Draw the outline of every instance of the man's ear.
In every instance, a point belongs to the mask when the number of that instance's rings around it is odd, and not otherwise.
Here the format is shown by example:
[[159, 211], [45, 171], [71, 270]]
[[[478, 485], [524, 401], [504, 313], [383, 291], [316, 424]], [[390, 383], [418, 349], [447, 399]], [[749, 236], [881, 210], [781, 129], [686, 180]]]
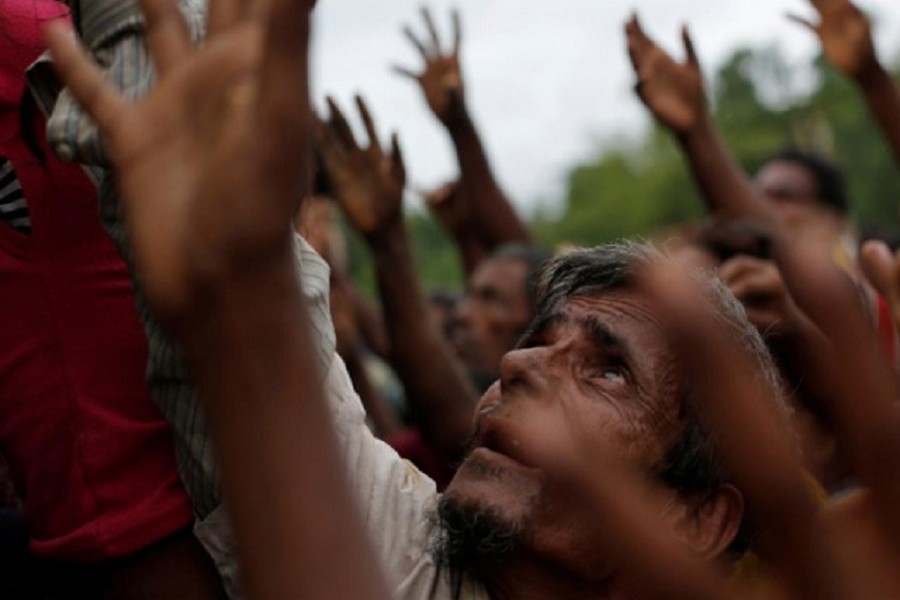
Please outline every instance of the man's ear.
[[732, 485], [725, 484], [720, 486], [714, 494], [680, 494], [670, 509], [669, 517], [677, 534], [697, 556], [707, 559], [712, 559], [719, 556], [726, 550], [737, 535], [744, 515], [744, 503], [742, 494]]

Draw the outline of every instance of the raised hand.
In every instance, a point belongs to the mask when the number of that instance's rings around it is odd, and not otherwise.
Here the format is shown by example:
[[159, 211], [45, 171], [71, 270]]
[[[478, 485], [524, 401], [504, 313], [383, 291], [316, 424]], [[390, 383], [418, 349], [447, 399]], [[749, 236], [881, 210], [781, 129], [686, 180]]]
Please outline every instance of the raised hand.
[[792, 14], [788, 15], [790, 19], [808, 28], [818, 36], [826, 58], [834, 67], [849, 77], [860, 81], [877, 71], [879, 67], [872, 39], [869, 21], [859, 8], [849, 0], [810, 0], [819, 15], [819, 22], [815, 23], [802, 17]]
[[637, 77], [636, 92], [643, 102], [659, 121], [674, 132], [680, 134], [689, 132], [705, 117], [707, 108], [700, 65], [691, 39], [686, 27], [682, 29], [682, 37], [687, 59], [682, 63], [676, 62], [643, 32], [636, 14], [625, 24], [628, 52]]
[[449, 51], [444, 51], [432, 17], [428, 8], [422, 7], [422, 16], [428, 31], [428, 39], [424, 41], [414, 33], [411, 27], [405, 25], [403, 32], [406, 37], [417, 50], [424, 61], [424, 68], [418, 73], [405, 67], [395, 66], [394, 71], [406, 77], [416, 80], [420, 85], [430, 108], [437, 118], [447, 126], [466, 116], [463, 82], [459, 61], [459, 53], [461, 41], [461, 29], [459, 13], [454, 10], [452, 14], [453, 36], [453, 44]]
[[783, 335], [792, 333], [801, 317], [799, 311], [788, 292], [777, 266], [770, 260], [764, 260], [744, 255], [738, 255], [723, 263], [719, 269], [719, 275], [732, 292], [743, 304], [750, 322], [764, 335], [774, 334]]
[[361, 97], [357, 96], [356, 103], [368, 137], [367, 147], [358, 145], [347, 121], [332, 98], [327, 99], [330, 115], [327, 123], [320, 122], [316, 133], [324, 169], [330, 183], [336, 200], [354, 227], [370, 242], [378, 240], [383, 234], [402, 221], [402, 202], [406, 176], [401, 152], [396, 134], [391, 137], [391, 152], [385, 153], [380, 144], [375, 125], [366, 105]]
[[306, 53], [312, 0], [272, 0], [264, 10], [265, 19], [239, 3], [225, 0], [212, 5], [207, 40], [201, 48], [192, 48], [186, 24], [174, 0], [144, 0], [148, 40], [157, 73], [157, 84], [145, 99], [133, 104], [119, 95], [66, 31], [56, 25], [48, 29], [48, 41], [62, 80], [97, 123], [105, 139], [121, 190], [124, 213], [136, 255], [141, 283], [159, 316], [174, 326], [198, 309], [207, 284], [274, 258], [290, 256], [290, 220], [304, 186], [303, 165], [309, 124]]
[[270, 599], [311, 597], [388, 598], [387, 590], [344, 476], [331, 418], [316, 371], [315, 351], [295, 265], [291, 220], [307, 182], [306, 161], [312, 125], [308, 89], [309, 0], [211, 0], [205, 45], [192, 49], [177, 0], [144, 0], [145, 33], [157, 72], [156, 85], [146, 98], [135, 105], [121, 98], [63, 28], [51, 27], [47, 37], [62, 79], [99, 126], [115, 169], [140, 281], [155, 311], [168, 322], [185, 352], [193, 381], [204, 404], [222, 465], [222, 484], [241, 561], [241, 577], [247, 597]]

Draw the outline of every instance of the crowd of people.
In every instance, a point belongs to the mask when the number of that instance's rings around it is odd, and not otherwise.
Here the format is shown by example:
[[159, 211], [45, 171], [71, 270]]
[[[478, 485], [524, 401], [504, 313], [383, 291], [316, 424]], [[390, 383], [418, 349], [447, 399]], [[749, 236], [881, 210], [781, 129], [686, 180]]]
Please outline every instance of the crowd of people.
[[[4, 0], [0, 5], [0, 331], [0, 595], [4, 598], [402, 598], [406, 599], [683, 598], [900, 598], [900, 250], [855, 237], [845, 177], [833, 160], [803, 148], [776, 149], [752, 177], [732, 156], [709, 112], [700, 60], [686, 28], [680, 63], [646, 34], [636, 14], [623, 26], [638, 99], [677, 142], [709, 215], [651, 236], [590, 248], [542, 249], [496, 179], [466, 100], [460, 15], [452, 13], [449, 44], [428, 9], [403, 34], [423, 59], [420, 68], [395, 67], [418, 88], [455, 148], [459, 177], [426, 194], [425, 203], [457, 247], [466, 280], [463, 294], [423, 289], [404, 215], [406, 172], [399, 137], [384, 139], [364, 98], [355, 97], [355, 117], [334, 98], [319, 115], [310, 101], [309, 47], [314, 0]], [[818, 37], [825, 59], [857, 86], [900, 165], [900, 90], [876, 54], [867, 17], [851, 0], [810, 0], [818, 20], [791, 17]], [[358, 290], [350, 276], [339, 213], [364, 240], [374, 262], [377, 302]]]

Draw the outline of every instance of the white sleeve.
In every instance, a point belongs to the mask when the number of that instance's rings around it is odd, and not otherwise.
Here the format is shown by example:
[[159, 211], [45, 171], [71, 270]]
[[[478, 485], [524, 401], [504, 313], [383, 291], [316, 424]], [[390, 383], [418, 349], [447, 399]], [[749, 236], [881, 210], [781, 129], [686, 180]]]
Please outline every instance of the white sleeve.
[[374, 437], [366, 425], [363, 406], [351, 383], [343, 361], [336, 356], [325, 382], [325, 387], [331, 408], [340, 449], [343, 454], [346, 473], [371, 539], [393, 586], [398, 587], [414, 573], [430, 566], [429, 547], [429, 512], [438, 498], [435, 483], [409, 462], [401, 458], [390, 446]]

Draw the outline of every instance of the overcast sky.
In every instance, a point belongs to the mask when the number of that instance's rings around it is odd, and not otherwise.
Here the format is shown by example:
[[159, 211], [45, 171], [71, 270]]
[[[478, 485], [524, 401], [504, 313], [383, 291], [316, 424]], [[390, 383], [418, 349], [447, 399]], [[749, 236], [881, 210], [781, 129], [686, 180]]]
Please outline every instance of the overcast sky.
[[[540, 201], [551, 203], [562, 198], [567, 168], [595, 154], [599, 142], [619, 135], [636, 136], [647, 123], [647, 115], [631, 91], [632, 75], [625, 51], [622, 26], [631, 11], [637, 10], [646, 29], [670, 51], [681, 57], [678, 29], [683, 22], [689, 25], [707, 73], [720, 64], [737, 45], [760, 47], [778, 42], [793, 64], [808, 64], [819, 48], [811, 34], [784, 19], [785, 12], [811, 13], [807, 0], [461, 0], [429, 2], [441, 33], [449, 39], [449, 10], [455, 5], [461, 10], [464, 34], [462, 56], [468, 104], [485, 139], [497, 176], [517, 205], [528, 212]], [[314, 64], [317, 105], [322, 95], [331, 93], [346, 107], [356, 92], [365, 94], [383, 135], [398, 129], [412, 185], [430, 187], [456, 176], [455, 158], [445, 132], [429, 112], [417, 86], [389, 71], [393, 63], [419, 69], [421, 60], [399, 31], [406, 21], [420, 31], [419, 0], [327, 0], [318, 6]], [[900, 49], [900, 0], [860, 0], [860, 6], [877, 17], [876, 44], [883, 59], [893, 59]]]

